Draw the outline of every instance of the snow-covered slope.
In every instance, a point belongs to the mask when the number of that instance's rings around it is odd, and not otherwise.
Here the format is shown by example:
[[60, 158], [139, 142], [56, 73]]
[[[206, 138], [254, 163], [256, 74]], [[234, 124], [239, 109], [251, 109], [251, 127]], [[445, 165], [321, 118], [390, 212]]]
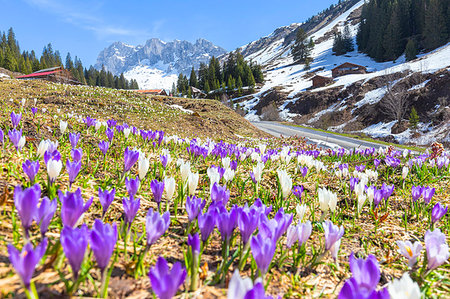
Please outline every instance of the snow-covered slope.
[[[281, 99], [277, 103], [282, 118], [290, 120], [304, 116], [294, 110], [309, 110], [298, 108], [307, 93], [310, 100], [312, 93], [325, 94], [329, 90], [344, 90], [362, 82], [364, 83], [391, 74], [408, 71], [412, 73], [432, 74], [446, 69], [450, 72], [450, 43], [428, 53], [421, 53], [416, 60], [406, 62], [404, 56], [399, 57], [396, 61], [378, 63], [366, 55], [357, 51], [356, 46], [356, 36], [359, 24], [359, 16], [364, 0], [353, 2], [351, 7], [332, 19], [306, 32], [316, 42], [312, 53], [313, 61], [309, 70], [304, 71], [304, 65], [294, 64], [293, 58], [291, 54], [291, 47], [294, 42], [293, 36], [299, 26], [303, 28], [304, 24], [295, 24], [277, 29], [270, 35], [240, 48], [246, 59], [255, 61], [263, 65], [263, 70], [265, 77], [265, 84], [254, 94], [237, 100], [248, 112], [246, 118], [250, 120], [256, 120], [260, 118], [260, 103], [266, 94], [274, 90], [281, 94]], [[359, 113], [370, 106], [374, 107], [382, 100], [386, 92], [385, 87], [379, 86], [371, 90], [358, 91], [365, 93], [356, 95], [349, 95], [349, 99], [342, 98], [330, 99], [323, 109], [303, 117], [302, 123], [313, 125], [323, 116], [338, 111], [343, 111], [351, 113], [349, 123], [357, 120]], [[311, 89], [312, 83], [311, 78], [315, 75], [331, 77], [331, 70], [345, 61], [367, 67], [368, 73], [348, 75], [335, 78], [333, 83], [324, 87]], [[332, 50], [334, 34], [337, 30], [342, 31], [347, 24], [353, 37], [355, 50], [344, 55], [338, 56], [333, 55]], [[366, 126], [359, 131], [376, 136], [381, 136], [373, 132], [380, 130], [382, 135], [391, 130], [395, 122], [368, 123], [360, 122]], [[408, 88], [410, 92], [425, 88], [430, 79]], [[399, 141], [405, 141], [406, 132], [396, 137]], [[340, 130], [348, 123], [329, 128]], [[427, 125], [427, 130], [432, 131], [434, 127]], [[256, 44], [264, 45], [256, 49]]]
[[155, 38], [149, 40], [143, 45], [134, 46], [125, 44], [121, 42], [116, 42], [99, 53], [95, 67], [100, 70], [103, 67], [107, 70], [117, 75], [123, 72], [127, 79], [136, 79], [141, 89], [160, 88], [170, 89], [175, 81], [179, 73], [189, 76], [192, 67], [198, 69], [200, 63], [208, 63], [212, 56], [219, 56], [227, 52], [225, 50], [204, 39], [199, 39], [194, 43], [177, 40], [170, 42], [165, 42]]

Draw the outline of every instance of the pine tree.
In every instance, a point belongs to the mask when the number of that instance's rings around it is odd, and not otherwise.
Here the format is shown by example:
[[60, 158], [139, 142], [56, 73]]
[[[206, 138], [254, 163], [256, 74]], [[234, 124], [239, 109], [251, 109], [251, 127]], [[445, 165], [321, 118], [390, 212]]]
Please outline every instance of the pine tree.
[[197, 87], [198, 89], [198, 82], [197, 77], [193, 66], [192, 68], [189, 80], [189, 85], [193, 87]]
[[68, 52], [66, 57], [65, 68], [70, 71], [74, 68], [74, 65], [71, 57], [70, 52]]
[[305, 32], [302, 28], [297, 29], [296, 38], [294, 45], [292, 47], [291, 51], [293, 55], [295, 63], [299, 63], [304, 64], [308, 62], [308, 60], [311, 60], [311, 52], [314, 46], [312, 39], [310, 39], [309, 43], [307, 40], [307, 36]]
[[240, 95], [242, 92], [243, 83], [241, 78], [239, 75], [237, 82], [238, 94]]
[[171, 94], [173, 96], [175, 96], [177, 92], [176, 86], [174, 82], [172, 85]]
[[409, 119], [409, 124], [410, 128], [414, 129], [418, 129], [417, 128], [419, 121], [419, 117], [415, 108], [416, 107], [412, 107]]
[[190, 87], [189, 86], [187, 96], [188, 98], [192, 98], [192, 88]]
[[424, 40], [424, 48], [429, 50], [434, 49], [442, 45], [446, 42], [448, 35], [446, 25], [446, 21], [444, 18], [441, 6], [439, 4], [438, 0], [429, 0], [425, 13], [425, 20], [423, 36]]
[[409, 39], [406, 45], [405, 54], [406, 61], [409, 61], [417, 58], [417, 50], [416, 45], [413, 39]]
[[205, 82], [204, 90], [206, 94], [209, 94], [210, 90], [211, 92], [208, 81]]

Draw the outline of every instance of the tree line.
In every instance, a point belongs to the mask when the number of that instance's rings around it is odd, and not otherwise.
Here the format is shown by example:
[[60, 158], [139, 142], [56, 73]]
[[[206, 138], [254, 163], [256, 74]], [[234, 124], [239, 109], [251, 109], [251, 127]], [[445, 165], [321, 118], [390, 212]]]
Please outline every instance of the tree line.
[[261, 83], [265, 80], [260, 65], [253, 62], [249, 62], [245, 61], [243, 56], [237, 49], [236, 51], [229, 53], [223, 65], [214, 56], [210, 59], [209, 64], [201, 63], [198, 71], [196, 71], [192, 68], [189, 78], [180, 72], [176, 86], [174, 84], [172, 88], [172, 94], [181, 94], [190, 96], [192, 92], [191, 87], [195, 87], [203, 91], [208, 94], [211, 91], [220, 90], [221, 92], [237, 90], [240, 94], [243, 87], [248, 85], [252, 90], [256, 83]]
[[378, 61], [384, 61], [395, 60], [404, 53], [407, 60], [415, 59], [417, 54], [420, 50], [429, 51], [443, 45], [449, 41], [450, 35], [450, 1], [446, 0], [370, 0], [363, 5], [361, 16], [361, 21], [357, 36], [357, 40], [358, 50], [368, 55]]
[[[21, 52], [18, 40], [16, 40], [14, 31], [11, 27], [7, 33], [0, 32], [1, 39], [0, 42], [0, 66], [11, 71], [25, 74], [29, 74], [39, 70], [64, 65], [62, 61], [60, 52], [53, 50], [51, 43], [44, 47], [41, 57], [37, 56], [34, 50]], [[87, 84], [93, 86], [100, 86], [121, 89], [137, 89], [139, 88], [136, 80], [128, 81], [123, 74], [117, 76], [106, 70], [104, 68], [100, 71], [91, 66], [88, 69], [83, 67], [81, 60], [77, 57], [73, 60], [68, 52], [65, 62], [65, 68], [70, 71], [73, 77], [83, 84]]]

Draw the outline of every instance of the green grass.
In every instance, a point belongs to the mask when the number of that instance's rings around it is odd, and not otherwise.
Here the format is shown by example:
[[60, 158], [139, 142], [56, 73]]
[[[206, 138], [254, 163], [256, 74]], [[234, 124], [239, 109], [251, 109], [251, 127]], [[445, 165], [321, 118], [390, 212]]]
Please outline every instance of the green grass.
[[328, 133], [335, 135], [347, 137], [355, 139], [360, 140], [366, 141], [388, 146], [392, 145], [398, 148], [404, 149], [408, 149], [412, 151], [420, 152], [424, 152], [426, 148], [418, 146], [406, 145], [405, 145], [387, 142], [365, 136], [355, 134], [343, 133], [325, 130], [317, 128], [309, 127], [288, 122], [279, 122], [279, 123], [284, 125], [303, 128], [321, 132]]

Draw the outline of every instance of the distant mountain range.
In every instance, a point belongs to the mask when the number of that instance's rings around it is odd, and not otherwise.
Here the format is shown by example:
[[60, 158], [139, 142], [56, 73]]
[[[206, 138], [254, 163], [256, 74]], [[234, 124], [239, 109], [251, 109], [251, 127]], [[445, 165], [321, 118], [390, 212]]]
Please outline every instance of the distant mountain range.
[[95, 67], [100, 70], [103, 67], [114, 74], [119, 74], [123, 72], [127, 79], [135, 79], [138, 81], [140, 88], [165, 88], [170, 89], [173, 82], [175, 82], [179, 72], [189, 76], [192, 67], [198, 70], [200, 63], [208, 63], [212, 56], [219, 56], [228, 52], [226, 50], [204, 39], [199, 39], [194, 43], [186, 41], [175, 40], [170, 42], [165, 42], [156, 38], [148, 39], [145, 45], [132, 46], [121, 42], [115, 42], [99, 53]]

